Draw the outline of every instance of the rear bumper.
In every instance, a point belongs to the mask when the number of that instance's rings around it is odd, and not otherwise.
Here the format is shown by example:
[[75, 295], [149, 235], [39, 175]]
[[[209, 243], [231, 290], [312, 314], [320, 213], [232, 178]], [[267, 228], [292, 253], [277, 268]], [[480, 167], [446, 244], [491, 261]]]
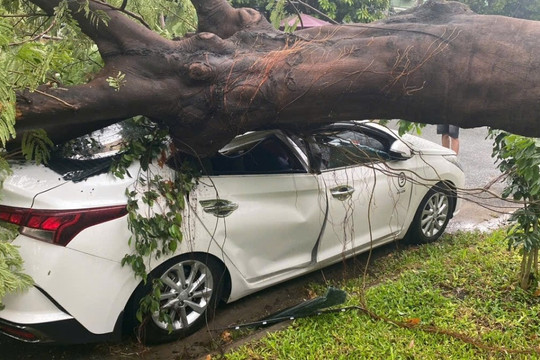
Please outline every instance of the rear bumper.
[[29, 343], [49, 343], [72, 344], [112, 341], [119, 341], [121, 337], [120, 331], [107, 334], [93, 334], [86, 329], [78, 322], [72, 318], [66, 320], [54, 321], [45, 323], [27, 324], [14, 323], [0, 318], [0, 333], [12, 338]]
[[111, 333], [97, 334], [91, 332], [58, 305], [43, 290], [33, 287], [21, 293], [9, 294], [2, 300], [6, 308], [0, 312], [0, 333], [18, 340], [30, 343], [47, 343], [52, 342], [65, 344], [99, 342], [104, 341], [115, 341], [120, 340], [121, 336], [122, 313], [118, 318], [114, 329]]

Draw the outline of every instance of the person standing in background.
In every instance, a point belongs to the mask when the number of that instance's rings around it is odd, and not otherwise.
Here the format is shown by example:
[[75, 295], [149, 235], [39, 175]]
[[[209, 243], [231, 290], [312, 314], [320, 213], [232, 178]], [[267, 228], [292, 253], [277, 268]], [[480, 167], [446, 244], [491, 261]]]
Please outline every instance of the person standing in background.
[[444, 124], [438, 124], [437, 127], [437, 134], [441, 134], [442, 138], [441, 137], [442, 145], [443, 146], [451, 149], [457, 153], [458, 155], [459, 151], [459, 127], [454, 125]]

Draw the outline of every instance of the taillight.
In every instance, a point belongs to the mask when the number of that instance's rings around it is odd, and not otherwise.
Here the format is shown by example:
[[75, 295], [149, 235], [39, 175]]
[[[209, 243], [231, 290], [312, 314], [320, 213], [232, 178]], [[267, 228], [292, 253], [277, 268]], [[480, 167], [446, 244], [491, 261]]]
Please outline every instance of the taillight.
[[85, 228], [115, 219], [123, 216], [127, 214], [127, 210], [125, 205], [117, 206], [71, 210], [45, 210], [20, 208], [5, 206], [0, 206], [0, 221], [5, 221], [19, 226], [20, 233], [33, 238], [58, 245], [65, 246], [80, 232]]

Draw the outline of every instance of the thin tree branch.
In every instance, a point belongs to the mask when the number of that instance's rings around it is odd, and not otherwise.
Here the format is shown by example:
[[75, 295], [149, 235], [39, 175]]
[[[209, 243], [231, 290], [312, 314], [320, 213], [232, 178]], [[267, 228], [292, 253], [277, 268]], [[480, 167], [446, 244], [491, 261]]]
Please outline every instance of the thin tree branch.
[[64, 40], [66, 38], [55, 36], [53, 36], [47, 35], [46, 34], [41, 37], [42, 39], [58, 41]]
[[301, 16], [301, 13], [294, 3], [293, 1], [287, 0], [289, 4], [293, 7], [297, 15], [300, 22], [301, 28], [302, 30], [304, 27], [303, 20]]
[[163, 4], [159, 3], [158, 6], [162, 9], [167, 11], [169, 16], [175, 17], [181, 21], [194, 29], [198, 28], [197, 27], [197, 23], [187, 19], [187, 17], [179, 15], [177, 12], [172, 11], [164, 6]]
[[94, 0], [95, 2], [108, 7], [110, 9], [119, 11], [135, 19], [141, 23], [144, 26], [149, 29], [151, 29], [150, 25], [140, 16], [130, 11], [125, 9], [125, 7], [127, 4], [127, 0], [124, 0], [120, 8], [116, 7], [115, 7], [110, 4], [107, 3], [99, 0]]
[[311, 10], [324, 17], [328, 20], [334, 24], [340, 24], [326, 14], [322, 12], [308, 4], [300, 0], [297, 0], [295, 1], [302, 5]]
[[77, 109], [78, 108], [74, 105], [70, 104], [67, 102], [57, 97], [52, 95], [36, 89], [34, 91], [42, 95], [52, 98], [66, 106], [73, 109]]
[[56, 24], [56, 20], [53, 20], [48, 28], [46, 29], [41, 33], [31, 38], [20, 42], [12, 43], [8, 44], [9, 46], [13, 46], [22, 45], [22, 44], [35, 41], [41, 38], [51, 30], [54, 26]]
[[48, 14], [44, 13], [35, 13], [33, 14], [4, 14], [0, 15], [0, 18], [24, 18], [42, 16], [49, 16]]

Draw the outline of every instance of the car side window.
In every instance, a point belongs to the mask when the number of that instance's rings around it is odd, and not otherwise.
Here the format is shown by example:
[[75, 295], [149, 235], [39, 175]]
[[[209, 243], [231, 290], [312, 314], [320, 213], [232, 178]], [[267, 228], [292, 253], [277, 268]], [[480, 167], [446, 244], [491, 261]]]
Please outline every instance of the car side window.
[[219, 154], [209, 159], [211, 171], [208, 172], [215, 175], [265, 174], [294, 173], [301, 172], [305, 174], [306, 170], [302, 165], [291, 149], [279, 139], [275, 136], [271, 136], [247, 147], [239, 149], [225, 154]]
[[322, 163], [322, 169], [329, 169], [369, 163], [387, 160], [389, 155], [384, 141], [372, 135], [350, 130], [340, 130], [317, 134], [315, 138], [321, 149]]

